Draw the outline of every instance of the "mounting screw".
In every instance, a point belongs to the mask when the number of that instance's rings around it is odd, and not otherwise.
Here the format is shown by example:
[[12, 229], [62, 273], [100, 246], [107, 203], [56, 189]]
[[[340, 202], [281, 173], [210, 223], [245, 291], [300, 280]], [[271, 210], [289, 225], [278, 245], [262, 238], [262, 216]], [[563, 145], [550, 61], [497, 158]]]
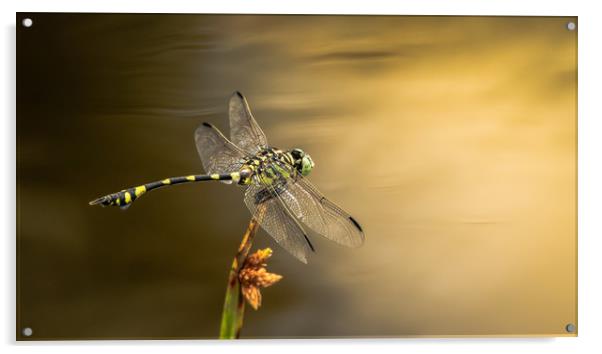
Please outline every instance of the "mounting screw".
[[569, 31], [572, 31], [576, 29], [576, 24], [573, 22], [568, 22], [566, 26]]
[[574, 333], [576, 329], [575, 325], [571, 323], [570, 323], [565, 326], [565, 328], [566, 332], [570, 333]]
[[33, 24], [33, 22], [31, 18], [25, 18], [22, 20], [22, 24], [23, 26], [28, 28], [32, 26]]
[[23, 328], [22, 333], [24, 336], [28, 337], [32, 336], [33, 332], [32, 328], [28, 327], [24, 327], [26, 328]]

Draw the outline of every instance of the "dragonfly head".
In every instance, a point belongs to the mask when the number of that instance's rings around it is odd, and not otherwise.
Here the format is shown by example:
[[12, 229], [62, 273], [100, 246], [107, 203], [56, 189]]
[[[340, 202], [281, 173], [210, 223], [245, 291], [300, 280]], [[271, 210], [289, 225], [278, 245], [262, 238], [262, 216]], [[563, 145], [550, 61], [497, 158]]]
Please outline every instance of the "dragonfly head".
[[304, 176], [309, 175], [314, 166], [314, 163], [310, 156], [302, 150], [298, 148], [290, 150], [290, 154], [294, 161], [294, 165], [297, 170]]

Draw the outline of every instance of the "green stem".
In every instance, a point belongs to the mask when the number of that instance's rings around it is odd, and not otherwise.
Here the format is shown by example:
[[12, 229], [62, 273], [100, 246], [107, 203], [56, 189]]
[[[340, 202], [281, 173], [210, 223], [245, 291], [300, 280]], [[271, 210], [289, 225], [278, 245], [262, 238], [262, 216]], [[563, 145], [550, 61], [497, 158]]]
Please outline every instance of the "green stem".
[[244, 307], [245, 303], [242, 294], [238, 275], [248, 255], [252, 245], [254, 237], [259, 225], [256, 219], [252, 218], [249, 223], [231, 267], [229, 275], [222, 316], [220, 330], [220, 339], [238, 339], [243, 324], [244, 314]]

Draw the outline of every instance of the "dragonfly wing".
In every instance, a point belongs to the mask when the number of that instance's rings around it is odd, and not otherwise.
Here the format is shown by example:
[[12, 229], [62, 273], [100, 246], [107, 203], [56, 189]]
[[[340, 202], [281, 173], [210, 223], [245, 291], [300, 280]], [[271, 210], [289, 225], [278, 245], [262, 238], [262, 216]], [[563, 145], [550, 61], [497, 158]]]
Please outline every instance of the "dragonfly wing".
[[301, 225], [293, 216], [281, 199], [274, 187], [263, 185], [255, 184], [248, 187], [245, 193], [245, 203], [251, 212], [258, 220], [263, 229], [282, 247], [302, 262], [307, 264], [307, 257], [310, 251], [313, 251], [313, 247]]
[[311, 184], [308, 180], [298, 175], [288, 180], [285, 190], [280, 197], [288, 207], [292, 210], [293, 214], [314, 231], [331, 240], [348, 247], [358, 247], [362, 245], [365, 238], [363, 230], [357, 221], [346, 212], [322, 195], [316, 187]]
[[267, 139], [264, 133], [254, 118], [246, 100], [240, 92], [236, 91], [231, 97], [229, 101], [230, 138], [233, 143], [248, 154], [253, 155], [263, 149], [268, 147]]
[[208, 123], [203, 123], [195, 130], [195, 139], [196, 147], [205, 170], [207, 174], [220, 173], [227, 173], [237, 171], [242, 165], [245, 158], [245, 153], [228, 140], [217, 128]]

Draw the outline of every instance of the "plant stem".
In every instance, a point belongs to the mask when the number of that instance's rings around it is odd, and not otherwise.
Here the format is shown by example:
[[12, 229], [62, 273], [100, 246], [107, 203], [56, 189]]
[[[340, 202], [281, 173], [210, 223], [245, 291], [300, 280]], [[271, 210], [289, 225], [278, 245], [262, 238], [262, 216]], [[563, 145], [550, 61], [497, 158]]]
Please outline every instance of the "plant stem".
[[222, 316], [220, 330], [220, 339], [238, 339], [243, 324], [245, 303], [242, 294], [238, 275], [248, 255], [252, 245], [254, 237], [259, 225], [255, 217], [250, 220], [246, 231], [243, 237], [237, 253], [232, 263], [229, 275]]

